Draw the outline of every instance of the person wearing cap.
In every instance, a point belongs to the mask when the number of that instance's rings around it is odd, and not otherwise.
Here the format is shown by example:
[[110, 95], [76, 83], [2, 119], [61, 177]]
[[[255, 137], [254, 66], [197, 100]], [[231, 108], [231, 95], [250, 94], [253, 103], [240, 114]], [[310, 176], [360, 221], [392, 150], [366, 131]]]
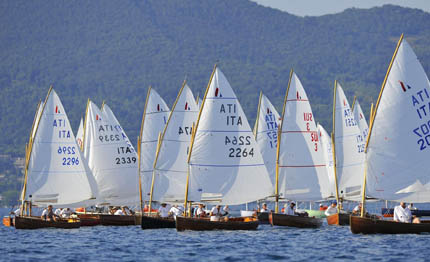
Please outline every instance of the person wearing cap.
[[203, 204], [199, 204], [198, 208], [196, 210], [195, 215], [198, 217], [206, 217], [206, 213], [204, 209], [204, 205]]
[[264, 202], [260, 211], [260, 213], [268, 213], [269, 211], [267, 207], [267, 204], [265, 203]]
[[58, 216], [54, 214], [53, 209], [52, 211], [53, 207], [52, 205], [48, 205], [48, 207], [47, 208], [43, 210], [41, 217], [43, 219], [49, 221], [57, 221], [57, 218]]
[[292, 201], [289, 205], [287, 204], [284, 205], [284, 214], [289, 215], [296, 215], [295, 208], [295, 203], [293, 202]]
[[158, 209], [158, 213], [161, 218], [165, 218], [169, 217], [169, 208], [168, 208], [166, 203], [162, 203], [160, 208]]
[[338, 213], [337, 206], [337, 202], [335, 201], [333, 201], [330, 206], [326, 209], [325, 214], [326, 216], [330, 216], [335, 214]]

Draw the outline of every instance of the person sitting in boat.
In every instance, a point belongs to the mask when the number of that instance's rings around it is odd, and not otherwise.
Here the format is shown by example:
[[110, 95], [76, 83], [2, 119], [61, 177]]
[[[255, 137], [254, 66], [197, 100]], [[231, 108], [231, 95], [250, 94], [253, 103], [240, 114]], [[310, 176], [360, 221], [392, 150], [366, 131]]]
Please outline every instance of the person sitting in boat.
[[293, 202], [292, 201], [289, 205], [287, 204], [284, 205], [284, 214], [289, 215], [296, 215], [295, 208], [295, 203]]
[[356, 205], [352, 211], [352, 214], [355, 215], [361, 215], [362, 204], [361, 201], [357, 206]]
[[336, 214], [338, 211], [337, 206], [337, 202], [335, 201], [333, 201], [330, 206], [326, 209], [325, 214], [326, 216], [330, 216]]
[[411, 223], [412, 219], [411, 211], [409, 209], [404, 202], [400, 202], [400, 205], [395, 207], [394, 210], [393, 220], [397, 222], [410, 223]]
[[211, 209], [210, 214], [210, 220], [213, 221], [219, 221], [222, 216], [222, 214], [221, 205], [217, 205]]
[[54, 214], [60, 217], [61, 217], [61, 213], [63, 210], [63, 208], [57, 208], [54, 212]]
[[324, 206], [323, 204], [319, 204], [319, 209], [320, 211], [324, 211], [327, 210], [328, 206]]
[[114, 210], [115, 210], [114, 215], [119, 215], [123, 216], [121, 215], [126, 215], [126, 211], [125, 211], [124, 207], [115, 207]]
[[223, 216], [228, 216], [230, 210], [228, 205], [224, 206], [223, 210], [224, 212]]
[[58, 216], [54, 214], [52, 205], [48, 205], [48, 207], [47, 208], [43, 210], [41, 217], [43, 219], [47, 221], [57, 221]]
[[205, 217], [207, 216], [206, 213], [204, 209], [204, 205], [203, 204], [199, 204], [199, 207], [197, 208], [195, 213], [196, 217]]
[[165, 218], [169, 217], [169, 208], [168, 208], [166, 203], [162, 203], [160, 208], [158, 210], [158, 214], [161, 218]]
[[63, 218], [69, 218], [72, 214], [73, 212], [69, 209], [71, 208], [63, 208], [65, 209], [61, 209], [63, 210], [61, 211], [59, 216]]
[[408, 205], [409, 210], [413, 211], [411, 210], [417, 210], [417, 208], [413, 205], [415, 204], [411, 203]]
[[268, 213], [269, 211], [268, 207], [267, 209], [267, 204], [265, 203], [263, 203], [261, 210], [260, 208], [260, 213]]
[[169, 215], [174, 217], [179, 216], [184, 212], [177, 206], [179, 205], [173, 205], [169, 211]]

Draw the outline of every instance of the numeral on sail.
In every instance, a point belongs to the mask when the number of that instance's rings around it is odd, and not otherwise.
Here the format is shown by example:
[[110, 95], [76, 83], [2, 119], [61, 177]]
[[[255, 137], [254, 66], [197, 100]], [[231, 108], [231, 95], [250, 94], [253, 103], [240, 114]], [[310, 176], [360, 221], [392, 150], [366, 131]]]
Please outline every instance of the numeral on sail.
[[120, 157], [122, 158], [117, 157], [116, 159], [115, 157], [116, 163], [117, 165], [124, 164], [136, 163], [136, 157]]
[[251, 143], [251, 137], [249, 136], [243, 136], [235, 137], [237, 136], [228, 137], [230, 136], [225, 136], [225, 145], [231, 144], [234, 145], [250, 145]]
[[229, 148], [229, 157], [246, 157], [250, 156], [253, 157], [254, 155], [254, 150], [252, 147], [249, 151], [245, 148]]
[[63, 161], [62, 165], [79, 165], [79, 161], [80, 162], [77, 156], [76, 158], [74, 157], [65, 157], [62, 159]]
[[192, 134], [192, 127], [183, 127], [185, 128], [179, 127], [178, 134], [181, 135], [181, 134], [190, 135]]
[[120, 141], [120, 137], [117, 133], [117, 135], [110, 134], [112, 135], [104, 135], [106, 136], [101, 135], [100, 134], [99, 139], [102, 143], [103, 142]]
[[74, 146], [70, 147], [72, 146], [65, 147], [67, 146], [62, 147], [60, 145], [57, 151], [59, 155], [60, 154], [66, 154], [70, 155], [71, 154], [75, 154], [75, 148]]
[[430, 146], [430, 121], [427, 122], [418, 127], [412, 130], [420, 139], [418, 139], [417, 143], [419, 146], [421, 151], [427, 148], [427, 146]]

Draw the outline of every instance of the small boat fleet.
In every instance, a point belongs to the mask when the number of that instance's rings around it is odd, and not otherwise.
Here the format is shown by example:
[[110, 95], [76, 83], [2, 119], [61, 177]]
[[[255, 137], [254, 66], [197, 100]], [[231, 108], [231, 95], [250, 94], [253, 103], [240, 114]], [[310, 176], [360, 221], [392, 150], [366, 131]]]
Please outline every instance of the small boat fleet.
[[[109, 225], [115, 226], [140, 225], [142, 229], [175, 228], [179, 231], [190, 230], [256, 230], [260, 222], [282, 227], [321, 228], [325, 214], [329, 225], [349, 225], [352, 233], [413, 233], [430, 232], [430, 222], [404, 223], [364, 214], [366, 200], [370, 199], [420, 203], [430, 202], [430, 178], [427, 174], [430, 142], [430, 107], [430, 83], [411, 47], [401, 36], [376, 103], [369, 117], [369, 126], [359, 103], [355, 97], [351, 107], [339, 82], [335, 81], [333, 101], [333, 126], [331, 135], [315, 120], [309, 99], [297, 74], [291, 70], [281, 115], [264, 94], [260, 93], [255, 126], [251, 127], [233, 89], [222, 71], [215, 65], [203, 98], [196, 98], [185, 80], [171, 109], [153, 88], [148, 89], [136, 151], [109, 105], [104, 102], [100, 108], [88, 99], [86, 111], [75, 138], [65, 110], [58, 95], [51, 86], [44, 102], [38, 105], [26, 148], [24, 184], [20, 200], [20, 210], [13, 216], [3, 217], [3, 224], [17, 229], [58, 228], [76, 228], [82, 226]], [[200, 217], [192, 215], [192, 205], [198, 203], [217, 205], [238, 205], [262, 200], [274, 201], [274, 212], [257, 212], [243, 211], [243, 217]], [[307, 202], [334, 201], [338, 203], [336, 212], [329, 213], [310, 209], [301, 211], [294, 210], [294, 203], [283, 211], [278, 207], [282, 201]], [[74, 216], [55, 219], [45, 219], [32, 213], [35, 207], [79, 208]], [[173, 216], [160, 216], [152, 207], [164, 202], [184, 209]], [[344, 201], [362, 203], [361, 214], [352, 215], [341, 208]], [[113, 206], [135, 206], [136, 212], [121, 212], [121, 216], [99, 210]]]

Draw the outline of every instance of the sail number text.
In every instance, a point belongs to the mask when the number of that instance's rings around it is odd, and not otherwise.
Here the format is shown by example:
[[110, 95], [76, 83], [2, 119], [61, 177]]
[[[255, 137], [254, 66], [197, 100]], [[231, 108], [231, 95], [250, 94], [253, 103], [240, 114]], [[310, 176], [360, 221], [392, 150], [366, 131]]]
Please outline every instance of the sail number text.
[[252, 148], [240, 147], [232, 147], [235, 146], [244, 146], [251, 145], [251, 136], [225, 136], [225, 145], [227, 146], [231, 146], [228, 150], [228, 156], [232, 158], [237, 157], [253, 157], [254, 155], [254, 149]]

